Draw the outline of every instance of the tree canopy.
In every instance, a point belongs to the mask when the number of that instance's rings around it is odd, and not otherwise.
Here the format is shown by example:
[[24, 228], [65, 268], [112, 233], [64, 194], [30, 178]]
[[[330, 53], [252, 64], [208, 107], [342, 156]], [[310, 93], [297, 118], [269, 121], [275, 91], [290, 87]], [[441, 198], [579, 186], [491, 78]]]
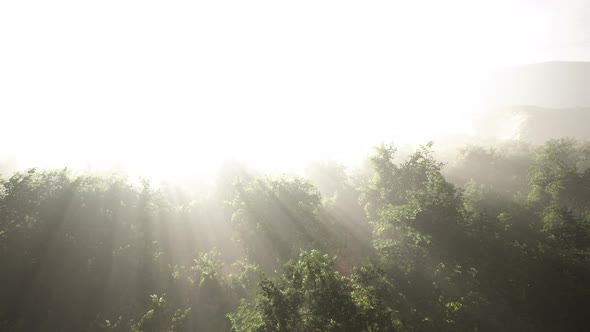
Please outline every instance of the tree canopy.
[[263, 176], [238, 165], [227, 166], [207, 192], [193, 193], [169, 185], [155, 186], [146, 180], [136, 182], [120, 175], [98, 175], [62, 170], [30, 169], [0, 178], [0, 330], [7, 331], [368, 331], [586, 331], [586, 316], [590, 301], [590, 155], [588, 143], [562, 138], [536, 146], [514, 142], [494, 147], [469, 146], [459, 151], [456, 162], [445, 165], [434, 158], [434, 144], [428, 143], [400, 161], [395, 146], [384, 144], [373, 149], [369, 168], [355, 174], [336, 161], [312, 163], [305, 176]]

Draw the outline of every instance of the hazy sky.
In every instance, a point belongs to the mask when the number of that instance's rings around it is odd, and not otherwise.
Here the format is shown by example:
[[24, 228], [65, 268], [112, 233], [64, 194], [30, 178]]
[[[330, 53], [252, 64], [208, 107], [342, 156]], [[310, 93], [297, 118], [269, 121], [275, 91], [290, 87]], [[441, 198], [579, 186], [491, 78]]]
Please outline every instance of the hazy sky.
[[102, 165], [117, 165], [143, 172], [188, 171], [206, 172], [224, 158], [238, 158], [254, 164], [282, 168], [296, 167], [306, 160], [323, 157], [344, 159], [367, 151], [366, 147], [390, 139], [426, 140], [436, 133], [469, 133], [469, 115], [480, 109], [477, 82], [482, 73], [501, 66], [552, 60], [590, 60], [590, 2], [584, 1], [285, 1], [44, 1], [8, 0], [0, 2], [0, 113], [2, 119], [0, 157], [16, 159], [23, 165], [82, 165], [86, 162]]

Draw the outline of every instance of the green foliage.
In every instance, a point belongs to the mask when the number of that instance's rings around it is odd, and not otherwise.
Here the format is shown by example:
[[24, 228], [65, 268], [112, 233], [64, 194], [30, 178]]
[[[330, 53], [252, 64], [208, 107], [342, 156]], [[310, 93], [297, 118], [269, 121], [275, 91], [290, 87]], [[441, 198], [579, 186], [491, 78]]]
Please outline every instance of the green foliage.
[[[575, 141], [570, 139], [550, 140], [536, 151], [536, 159], [529, 172], [529, 180], [532, 187], [528, 197], [529, 204], [533, 204], [537, 207], [556, 205], [571, 211], [582, 218], [590, 222], [590, 204], [587, 198], [590, 194], [590, 172], [587, 163], [590, 159], [590, 150], [584, 145], [579, 144]], [[552, 212], [546, 211], [547, 215]], [[547, 219], [547, 223], [552, 222]]]
[[590, 165], [588, 144], [561, 138], [535, 148], [518, 142], [490, 149], [468, 146], [453, 166], [445, 166], [435, 159], [432, 144], [420, 147], [402, 161], [393, 145], [380, 145], [371, 158], [372, 168], [356, 178], [336, 162], [318, 163], [309, 169], [310, 182], [298, 177], [260, 177], [235, 164], [225, 169], [209, 193], [196, 194], [197, 188], [155, 187], [144, 179], [136, 184], [120, 176], [77, 175], [67, 170], [28, 170], [0, 180], [0, 331], [17, 331], [265, 331], [584, 331], [590, 299], [590, 220]]
[[241, 182], [236, 184], [238, 194], [233, 202], [234, 212], [232, 219], [235, 231], [236, 239], [243, 244], [248, 253], [250, 259], [261, 265], [269, 273], [275, 269], [277, 259], [283, 262], [295, 256], [300, 248], [312, 248], [321, 246], [322, 227], [317, 218], [316, 213], [321, 203], [321, 198], [318, 190], [309, 183], [299, 178], [286, 178], [282, 177], [270, 180], [256, 179], [250, 182]]
[[283, 272], [278, 280], [264, 279], [260, 282], [260, 291], [253, 303], [242, 302], [236, 312], [229, 315], [235, 331], [359, 331], [361, 327], [356, 305], [351, 295], [352, 290], [349, 280], [334, 271], [334, 260], [316, 250], [308, 252], [302, 252], [297, 261], [289, 261], [283, 268]]
[[227, 314], [232, 324], [232, 330], [239, 332], [243, 332], [260, 331], [271, 330], [266, 328], [265, 322], [265, 318], [262, 311], [257, 309], [257, 304], [248, 302], [244, 299], [242, 299], [239, 306], [235, 312]]
[[487, 149], [481, 146], [473, 145], [468, 146], [460, 150], [453, 166], [447, 169], [446, 173], [450, 181], [461, 186], [474, 182], [492, 189], [500, 195], [510, 197], [519, 192], [526, 193], [528, 190], [528, 182], [527, 173], [534, 159], [532, 148], [529, 144], [521, 142], [507, 142], [496, 147]]
[[166, 329], [166, 318], [165, 316], [166, 302], [163, 297], [160, 297], [153, 293], [150, 297], [151, 303], [151, 307], [141, 318], [138, 322], [131, 327], [130, 332], [153, 332], [162, 331]]

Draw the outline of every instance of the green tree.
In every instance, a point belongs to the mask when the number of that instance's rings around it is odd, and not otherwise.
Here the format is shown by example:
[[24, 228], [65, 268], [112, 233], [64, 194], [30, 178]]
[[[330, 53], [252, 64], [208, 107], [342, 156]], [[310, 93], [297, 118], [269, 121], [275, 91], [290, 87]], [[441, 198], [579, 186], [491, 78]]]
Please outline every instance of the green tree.
[[260, 291], [252, 303], [243, 301], [238, 309], [229, 315], [234, 331], [361, 331], [363, 326], [355, 303], [351, 295], [352, 289], [349, 280], [334, 271], [334, 260], [316, 250], [308, 252], [302, 252], [297, 261], [289, 261], [283, 268], [283, 272], [278, 280], [264, 279], [260, 282]]

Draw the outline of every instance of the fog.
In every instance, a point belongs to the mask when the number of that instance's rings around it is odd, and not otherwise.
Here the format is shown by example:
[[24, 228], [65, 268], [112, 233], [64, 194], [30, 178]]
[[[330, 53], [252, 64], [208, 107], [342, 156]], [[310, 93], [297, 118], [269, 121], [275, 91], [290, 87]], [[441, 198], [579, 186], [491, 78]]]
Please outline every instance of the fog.
[[347, 1], [218, 1], [213, 2], [97, 1], [5, 1], [0, 7], [0, 331], [186, 332], [191, 331], [587, 331], [586, 313], [590, 305], [590, 130], [590, 45], [585, 32], [590, 31], [590, 5], [581, 0], [561, 1], [378, 1], [367, 3]]
[[[236, 160], [274, 171], [302, 170], [308, 162], [319, 159], [337, 159], [350, 164], [358, 163], [372, 146], [384, 141], [415, 145], [433, 140], [440, 144], [447, 137], [468, 141], [480, 138], [482, 117], [496, 103], [554, 107], [584, 107], [588, 102], [566, 100], [581, 94], [550, 97], [547, 88], [559, 80], [571, 81], [572, 89], [583, 90], [585, 74], [575, 69], [520, 65], [547, 61], [587, 59], [585, 7], [581, 0], [562, 5], [552, 1], [511, 3], [503, 1], [474, 4], [467, 1], [435, 2], [355, 4], [351, 2], [276, 4], [260, 1], [248, 5], [230, 2], [205, 5], [179, 2], [174, 5], [128, 1], [81, 5], [69, 2], [2, 5], [0, 103], [4, 125], [0, 138], [11, 143], [2, 147], [3, 168], [21, 169], [37, 166], [126, 171], [132, 174], [160, 178], [172, 173], [209, 175], [226, 160]], [[539, 85], [525, 91], [522, 70]], [[488, 136], [507, 136], [506, 129], [494, 129]]]

